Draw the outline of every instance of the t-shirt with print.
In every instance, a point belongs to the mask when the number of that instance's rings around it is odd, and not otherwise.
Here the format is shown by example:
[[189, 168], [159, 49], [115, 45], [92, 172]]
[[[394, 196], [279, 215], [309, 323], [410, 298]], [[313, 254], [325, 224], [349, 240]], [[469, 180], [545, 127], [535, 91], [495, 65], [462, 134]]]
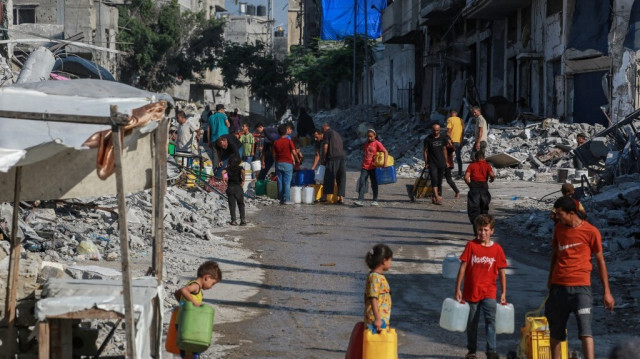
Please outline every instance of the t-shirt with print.
[[592, 268], [591, 258], [593, 254], [600, 253], [602, 250], [601, 235], [598, 229], [586, 221], [574, 228], [560, 223], [556, 224], [552, 241], [552, 247], [555, 251], [556, 256], [556, 260], [551, 277], [551, 283], [564, 286], [591, 286], [591, 281], [590, 276]]
[[280, 163], [288, 163], [293, 164], [293, 160], [292, 153], [295, 149], [293, 142], [289, 139], [285, 138], [281, 138], [276, 140], [273, 145], [273, 149], [275, 153], [275, 162]]
[[452, 142], [457, 143], [462, 143], [463, 133], [463, 123], [461, 118], [456, 116], [451, 117], [447, 118], [447, 129], [451, 129], [451, 133], [450, 137]]
[[371, 141], [367, 141], [364, 146], [364, 152], [362, 165], [362, 169], [369, 170], [375, 169], [374, 160], [377, 153], [386, 151], [385, 147], [377, 140]]
[[448, 136], [441, 134], [437, 139], [431, 134], [425, 138], [424, 143], [425, 148], [428, 150], [428, 158], [429, 166], [433, 166], [439, 168], [445, 168], [446, 164], [444, 152], [446, 146], [448, 142]]
[[243, 156], [251, 156], [252, 154], [253, 147], [254, 143], [254, 135], [250, 133], [246, 133], [248, 134], [242, 134], [240, 137], [240, 141], [242, 144], [243, 152]]
[[493, 173], [492, 167], [484, 160], [479, 160], [481, 161], [476, 161], [470, 164], [469, 165], [466, 170], [466, 173], [470, 173], [470, 180], [474, 182], [487, 182], [489, 175]]
[[384, 275], [372, 271], [368, 274], [366, 283], [365, 294], [365, 309], [364, 318], [366, 324], [373, 324], [375, 320], [375, 316], [372, 307], [371, 298], [376, 298], [378, 302], [378, 314], [380, 315], [380, 319], [385, 322], [388, 328], [390, 324], [391, 306], [392, 305], [391, 298], [391, 292], [390, 287]]
[[326, 156], [327, 160], [334, 159], [341, 159], [345, 158], [345, 155], [342, 138], [336, 131], [330, 129], [324, 132], [323, 145], [328, 143], [328, 147]]
[[[483, 141], [487, 142], [488, 128], [487, 122], [486, 122], [485, 118], [481, 115], [477, 117], [474, 117], [475, 121], [475, 137], [476, 141], [482, 142]], [[482, 134], [479, 140], [478, 137], [478, 133], [480, 128], [482, 128]]]
[[492, 242], [490, 246], [486, 247], [476, 238], [466, 244], [465, 248], [460, 258], [461, 261], [466, 263], [463, 290], [463, 300], [474, 303], [484, 299], [496, 299], [497, 288], [496, 281], [499, 270], [507, 267], [506, 257], [502, 248], [499, 244]]

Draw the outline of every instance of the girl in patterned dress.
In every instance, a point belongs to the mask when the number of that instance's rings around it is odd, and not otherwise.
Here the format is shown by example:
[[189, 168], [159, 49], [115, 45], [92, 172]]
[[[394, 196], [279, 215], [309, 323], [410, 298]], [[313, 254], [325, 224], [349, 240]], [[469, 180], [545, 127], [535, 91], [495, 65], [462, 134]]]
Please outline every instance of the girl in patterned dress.
[[389, 327], [391, 310], [391, 293], [389, 285], [383, 273], [391, 268], [393, 252], [386, 244], [377, 244], [365, 255], [365, 261], [371, 270], [367, 277], [365, 292], [365, 303], [364, 322], [373, 333], [377, 333], [383, 328]]

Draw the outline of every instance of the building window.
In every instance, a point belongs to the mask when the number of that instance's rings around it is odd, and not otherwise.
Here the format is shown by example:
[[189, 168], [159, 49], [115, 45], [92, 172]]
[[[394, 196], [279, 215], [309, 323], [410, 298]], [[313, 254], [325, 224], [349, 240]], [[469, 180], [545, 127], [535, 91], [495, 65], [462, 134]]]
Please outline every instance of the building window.
[[29, 23], [37, 23], [36, 18], [36, 9], [37, 5], [20, 5], [14, 6], [13, 13], [13, 25], [17, 25]]

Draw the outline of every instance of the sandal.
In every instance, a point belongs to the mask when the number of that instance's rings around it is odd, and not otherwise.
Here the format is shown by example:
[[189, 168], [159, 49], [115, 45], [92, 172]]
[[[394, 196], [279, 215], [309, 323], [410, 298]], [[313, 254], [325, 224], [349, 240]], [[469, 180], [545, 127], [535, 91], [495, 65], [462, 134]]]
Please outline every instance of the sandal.
[[239, 224], [234, 220], [235, 221], [231, 221], [230, 224], [230, 225], [235, 226]]
[[474, 352], [472, 353], [470, 352], [466, 354], [465, 359], [477, 359], [476, 353]]
[[243, 220], [243, 221], [240, 222], [240, 226], [246, 226], [247, 224], [247, 222]]

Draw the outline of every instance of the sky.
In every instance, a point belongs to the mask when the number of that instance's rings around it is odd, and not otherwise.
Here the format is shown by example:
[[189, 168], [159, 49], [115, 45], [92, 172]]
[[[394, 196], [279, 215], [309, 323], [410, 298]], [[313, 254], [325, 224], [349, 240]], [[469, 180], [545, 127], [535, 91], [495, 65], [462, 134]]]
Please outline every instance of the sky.
[[[273, 0], [274, 14], [275, 22], [275, 26], [283, 26], [286, 30], [287, 26], [287, 22], [288, 0]], [[239, 4], [235, 4], [234, 0], [225, 0], [225, 4], [227, 9], [229, 13], [234, 14], [239, 14]], [[247, 2], [248, 4], [261, 5], [267, 6], [267, 0], [238, 0], [238, 2]]]

